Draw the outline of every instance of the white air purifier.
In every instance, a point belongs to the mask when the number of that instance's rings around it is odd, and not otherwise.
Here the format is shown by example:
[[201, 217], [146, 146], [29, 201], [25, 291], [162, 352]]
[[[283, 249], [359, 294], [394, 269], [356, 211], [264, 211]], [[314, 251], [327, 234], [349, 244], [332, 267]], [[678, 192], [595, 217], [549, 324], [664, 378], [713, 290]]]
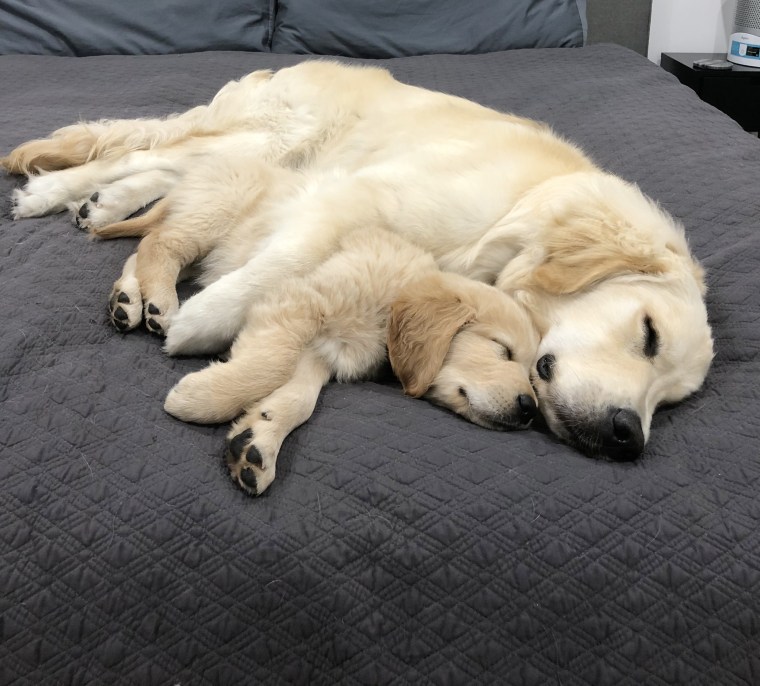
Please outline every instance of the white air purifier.
[[760, 68], [760, 0], [738, 0], [735, 17], [733, 32], [729, 38], [729, 44], [727, 59], [732, 62], [741, 65]]

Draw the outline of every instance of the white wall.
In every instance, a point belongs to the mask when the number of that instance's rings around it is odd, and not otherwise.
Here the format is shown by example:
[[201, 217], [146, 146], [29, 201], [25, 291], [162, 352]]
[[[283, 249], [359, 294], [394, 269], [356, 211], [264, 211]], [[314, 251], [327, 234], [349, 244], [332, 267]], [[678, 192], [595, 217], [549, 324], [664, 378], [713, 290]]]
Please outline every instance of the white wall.
[[726, 52], [728, 45], [728, 37], [732, 31], [737, 0], [653, 0], [648, 53], [649, 59], [659, 64], [661, 52], [696, 52], [717, 53]]

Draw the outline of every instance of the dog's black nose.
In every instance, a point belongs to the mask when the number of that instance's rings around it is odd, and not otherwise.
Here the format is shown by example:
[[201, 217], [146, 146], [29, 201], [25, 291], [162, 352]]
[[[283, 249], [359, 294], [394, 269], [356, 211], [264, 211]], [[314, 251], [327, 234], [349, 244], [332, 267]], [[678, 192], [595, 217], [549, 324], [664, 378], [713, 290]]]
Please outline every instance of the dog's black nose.
[[517, 402], [520, 409], [520, 416], [522, 423], [526, 424], [534, 418], [537, 412], [537, 406], [533, 398], [527, 394], [520, 394], [517, 399]]
[[645, 442], [640, 419], [637, 413], [630, 409], [614, 408], [609, 411], [601, 429], [601, 436], [607, 456], [618, 461], [630, 461], [639, 457], [643, 451]]
[[545, 354], [537, 361], [536, 368], [538, 374], [541, 379], [548, 382], [552, 378], [555, 361], [555, 357], [550, 354]]

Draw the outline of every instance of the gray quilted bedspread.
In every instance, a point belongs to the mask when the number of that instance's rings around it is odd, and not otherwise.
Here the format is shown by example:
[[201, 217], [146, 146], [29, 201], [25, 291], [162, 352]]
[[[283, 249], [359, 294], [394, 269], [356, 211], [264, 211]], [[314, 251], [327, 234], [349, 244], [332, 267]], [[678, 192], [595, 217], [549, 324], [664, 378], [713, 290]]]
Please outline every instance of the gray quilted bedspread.
[[[202, 359], [168, 359], [149, 333], [118, 334], [106, 320], [106, 295], [134, 241], [92, 242], [61, 216], [12, 222], [8, 194], [22, 180], [0, 175], [0, 512], [0, 684], [492, 684], [731, 685], [760, 684], [760, 411], [758, 405], [760, 318], [760, 143], [657, 66], [622, 48], [599, 46], [582, 49], [396, 59], [386, 62], [398, 78], [547, 121], [608, 168], [637, 183], [685, 223], [692, 247], [708, 269], [708, 307], [716, 338], [717, 355], [705, 387], [688, 401], [655, 414], [652, 440], [638, 464], [617, 465], [589, 460], [539, 430], [506, 434], [481, 429], [422, 401], [408, 399], [392, 381], [327, 387], [312, 420], [286, 440], [278, 465], [278, 480], [260, 500], [245, 496], [228, 478], [220, 460], [226, 428], [181, 424], [161, 410], [164, 394], [182, 375], [207, 363]], [[296, 57], [234, 53], [208, 53], [160, 57], [0, 57], [0, 151], [78, 119], [164, 115], [206, 101], [227, 81], [256, 68], [292, 65]]]

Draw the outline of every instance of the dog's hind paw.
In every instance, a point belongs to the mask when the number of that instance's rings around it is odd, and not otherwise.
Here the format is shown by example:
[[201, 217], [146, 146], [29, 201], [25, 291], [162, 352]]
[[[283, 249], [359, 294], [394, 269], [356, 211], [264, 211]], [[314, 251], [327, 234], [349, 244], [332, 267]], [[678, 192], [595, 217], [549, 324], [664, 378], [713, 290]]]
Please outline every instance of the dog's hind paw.
[[176, 297], [173, 302], [162, 305], [158, 305], [151, 300], [147, 301], [144, 308], [144, 316], [146, 328], [151, 332], [161, 336], [166, 336], [169, 329], [170, 321], [177, 310]]
[[23, 189], [16, 189], [12, 194], [12, 214], [14, 219], [38, 217], [62, 211], [66, 206], [66, 196], [65, 187], [58, 181], [55, 172], [31, 177]]
[[14, 220], [25, 218], [38, 217], [46, 215], [51, 211], [47, 200], [44, 196], [32, 193], [22, 189], [17, 189], [12, 193], [11, 204], [11, 212]]
[[121, 332], [127, 332], [137, 327], [142, 322], [143, 306], [139, 286], [136, 279], [124, 280], [115, 284], [110, 296], [108, 308], [111, 321], [116, 329]]

